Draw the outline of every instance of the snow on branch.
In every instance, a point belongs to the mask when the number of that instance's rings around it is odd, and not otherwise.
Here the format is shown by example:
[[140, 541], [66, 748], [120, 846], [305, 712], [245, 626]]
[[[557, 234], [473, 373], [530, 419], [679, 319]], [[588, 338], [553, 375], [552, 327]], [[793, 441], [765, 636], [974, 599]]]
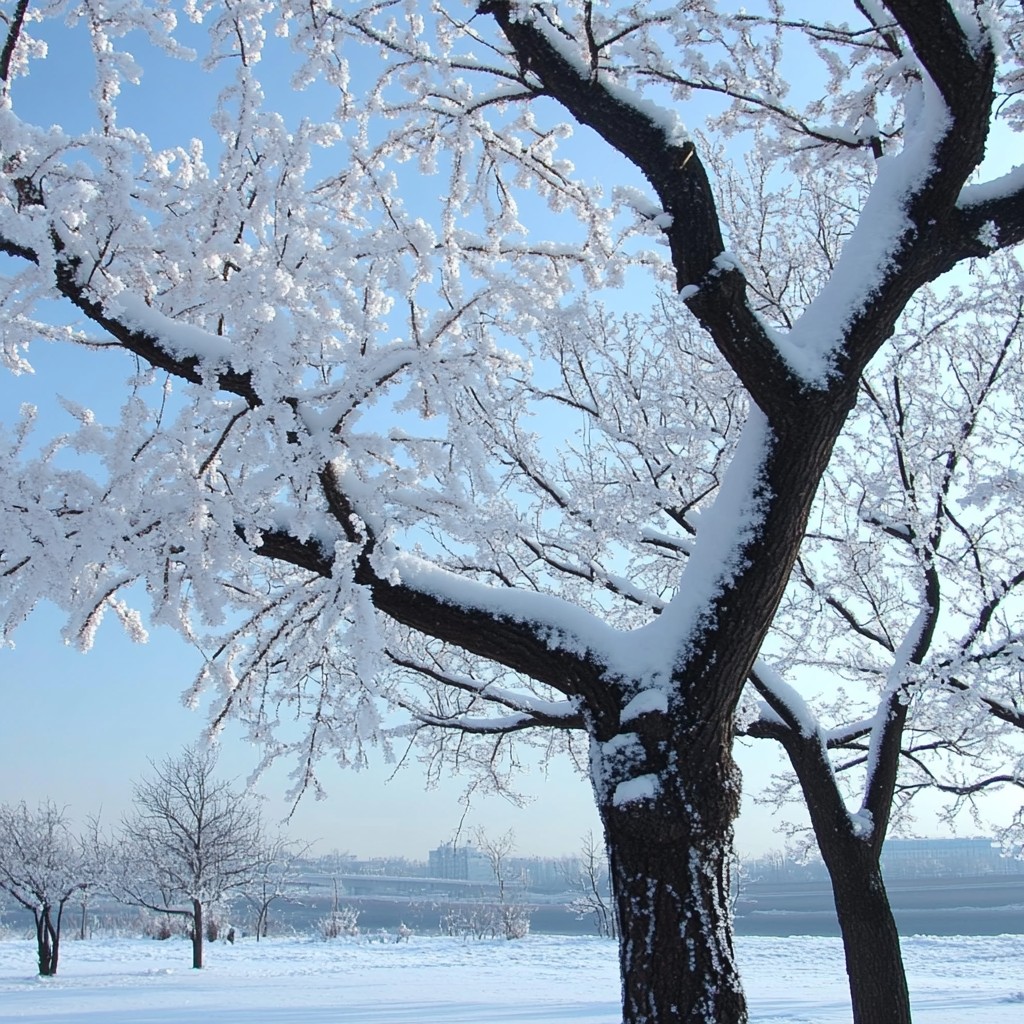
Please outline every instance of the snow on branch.
[[488, 731], [502, 732], [514, 728], [549, 725], [565, 728], [578, 729], [582, 727], [582, 720], [575, 702], [568, 700], [556, 701], [546, 700], [522, 691], [514, 691], [487, 681], [479, 681], [466, 674], [457, 674], [420, 660], [388, 651], [388, 658], [395, 665], [428, 678], [447, 687], [473, 695], [486, 703], [492, 703], [518, 713], [514, 715], [483, 719], [473, 718], [460, 711], [444, 718], [411, 704], [406, 705], [417, 719], [426, 723], [461, 729], [466, 721], [474, 724], [466, 730], [475, 732]]

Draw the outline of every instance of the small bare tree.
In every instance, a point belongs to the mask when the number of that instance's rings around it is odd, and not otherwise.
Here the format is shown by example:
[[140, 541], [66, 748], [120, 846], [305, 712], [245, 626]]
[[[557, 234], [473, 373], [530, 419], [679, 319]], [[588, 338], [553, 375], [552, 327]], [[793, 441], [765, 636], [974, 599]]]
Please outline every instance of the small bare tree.
[[592, 915], [597, 933], [600, 937], [616, 938], [618, 933], [614, 910], [604, 895], [610, 891], [605, 850], [590, 831], [583, 837], [579, 855], [566, 864], [566, 879], [576, 894], [569, 906], [579, 919]]
[[64, 811], [48, 801], [31, 810], [23, 801], [16, 806], [0, 805], [0, 887], [19, 905], [33, 914], [36, 932], [39, 972], [42, 977], [57, 974], [62, 921], [65, 907], [73, 897], [84, 901], [84, 895], [96, 881], [97, 859], [82, 838], [73, 834], [67, 823]]
[[203, 967], [204, 916], [214, 906], [250, 887], [258, 872], [263, 832], [259, 813], [253, 802], [227, 782], [215, 778], [216, 756], [212, 751], [192, 747], [154, 767], [152, 775], [135, 785], [134, 812], [123, 820], [109, 888], [122, 901], [160, 913], [184, 918], [192, 941], [193, 969]]
[[281, 900], [296, 900], [298, 896], [297, 881], [300, 870], [300, 861], [309, 852], [310, 844], [300, 844], [279, 834], [271, 840], [264, 843], [258, 853], [253, 880], [243, 894], [256, 914], [255, 933], [257, 941], [268, 934], [270, 908], [274, 902]]
[[515, 848], [515, 835], [512, 829], [497, 837], [488, 836], [483, 829], [477, 829], [475, 835], [477, 846], [489, 862], [497, 888], [497, 905], [498, 927], [494, 930], [508, 940], [523, 938], [529, 933], [530, 921], [529, 909], [525, 906], [522, 898], [526, 880], [520, 874], [517, 878], [510, 868], [509, 859]]

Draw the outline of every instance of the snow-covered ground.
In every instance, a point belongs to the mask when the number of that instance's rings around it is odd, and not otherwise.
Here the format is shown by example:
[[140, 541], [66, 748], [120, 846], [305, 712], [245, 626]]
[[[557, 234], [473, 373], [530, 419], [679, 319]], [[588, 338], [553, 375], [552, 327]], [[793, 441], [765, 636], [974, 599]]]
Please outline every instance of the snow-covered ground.
[[[184, 940], [99, 939], [64, 942], [59, 977], [44, 980], [34, 976], [34, 944], [24, 940], [0, 940], [0, 1019], [59, 1024], [183, 1024], [206, 1020], [229, 1024], [613, 1024], [619, 1019], [615, 945], [600, 939], [532, 936], [521, 942], [478, 942], [414, 936], [409, 943], [296, 939], [210, 944], [204, 970], [190, 970], [190, 948]], [[1017, 1024], [1024, 1017], [1023, 934], [997, 937], [911, 937], [904, 944], [917, 1024], [958, 1024], [975, 1019], [990, 1024]], [[840, 944], [831, 938], [741, 938], [738, 945], [753, 1021], [775, 1024], [846, 1024], [850, 1019]]]

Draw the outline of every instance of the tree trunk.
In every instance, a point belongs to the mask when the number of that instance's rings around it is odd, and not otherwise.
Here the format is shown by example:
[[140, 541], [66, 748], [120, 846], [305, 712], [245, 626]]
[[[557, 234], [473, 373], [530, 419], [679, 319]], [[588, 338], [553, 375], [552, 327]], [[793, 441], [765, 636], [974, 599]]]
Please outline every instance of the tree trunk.
[[[911, 1024], [910, 1002], [898, 933], [879, 865], [870, 844], [858, 838], [839, 840], [827, 854], [822, 850], [830, 875], [843, 942], [855, 1024]], [[845, 848], [841, 856], [836, 857], [839, 845]]]
[[201, 969], [203, 965], [203, 940], [204, 930], [203, 907], [201, 901], [193, 899], [192, 903], [193, 907], [192, 936], [192, 946], [193, 956], [192, 965], [193, 969]]
[[662, 777], [656, 793], [649, 798], [622, 799], [629, 791], [620, 786], [600, 808], [605, 828], [614, 898], [618, 919], [624, 1024], [743, 1024], [747, 1019], [746, 1004], [734, 958], [730, 893], [732, 826], [738, 803], [735, 769], [727, 752], [723, 752], [721, 762], [688, 787], [692, 795], [687, 797], [682, 772]]
[[54, 976], [57, 972], [59, 953], [59, 923], [60, 919], [58, 915], [58, 927], [54, 927], [51, 917], [51, 907], [45, 904], [41, 910], [35, 912], [35, 919], [37, 935], [37, 944], [39, 975], [45, 977]]
[[854, 827], [840, 791], [821, 735], [807, 735], [796, 729], [771, 730], [767, 732], [784, 746], [800, 783], [821, 856], [828, 870], [844, 947], [854, 1024], [911, 1024], [910, 1002], [898, 933], [880, 869], [879, 860], [887, 821], [874, 820], [871, 837], [862, 835]]

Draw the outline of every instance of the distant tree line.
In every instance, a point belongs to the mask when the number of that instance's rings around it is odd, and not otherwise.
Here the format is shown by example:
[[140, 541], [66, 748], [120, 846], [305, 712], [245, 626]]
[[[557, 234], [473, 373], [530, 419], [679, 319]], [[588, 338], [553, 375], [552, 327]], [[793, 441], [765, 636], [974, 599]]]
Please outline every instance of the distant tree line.
[[[931, 838], [927, 839], [890, 839], [881, 858], [886, 879], [921, 877], [950, 877], [997, 874], [1001, 875], [1024, 874], [1024, 864], [1018, 859], [1005, 856], [997, 842], [987, 838]], [[744, 860], [742, 864], [742, 879], [747, 882], [766, 881], [802, 881], [823, 880], [828, 877], [827, 868], [819, 857], [801, 858], [776, 849], [756, 858]]]
[[96, 819], [76, 833], [63, 810], [48, 800], [33, 808], [24, 803], [0, 805], [0, 891], [34, 917], [40, 976], [57, 974], [62, 927], [70, 907], [82, 909], [81, 935], [85, 935], [85, 915], [90, 900], [102, 895], [159, 915], [165, 935], [170, 935], [176, 918], [192, 942], [192, 967], [202, 968], [204, 938], [216, 938], [219, 925], [217, 910], [230, 900], [242, 897], [253, 908], [256, 938], [266, 935], [271, 906], [293, 895], [299, 857], [309, 849], [281, 835], [268, 834], [254, 799], [217, 777], [214, 751], [191, 747], [157, 765], [135, 785], [132, 809], [111, 832], [104, 832]]
[[[330, 913], [319, 923], [318, 932], [324, 939], [357, 934], [358, 911], [339, 904], [338, 874], [360, 873], [366, 866], [341, 853], [309, 858], [309, 846], [267, 831], [256, 803], [244, 790], [218, 777], [216, 754], [211, 750], [192, 746], [158, 764], [134, 785], [132, 809], [110, 830], [93, 818], [80, 831], [73, 828], [66, 810], [49, 801], [0, 805], [0, 896], [6, 895], [14, 906], [33, 914], [40, 976], [57, 974], [62, 930], [72, 909], [79, 912], [79, 936], [85, 938], [88, 909], [102, 897], [149, 914], [148, 933], [163, 939], [182, 932], [191, 940], [193, 969], [203, 967], [204, 942], [219, 938], [227, 905], [242, 901], [250, 907], [257, 941], [267, 935], [273, 903], [301, 898], [301, 879], [319, 871], [334, 877], [334, 902]], [[511, 830], [496, 839], [477, 829], [475, 843], [489, 864], [496, 891], [441, 917], [440, 930], [465, 936], [519, 938], [529, 933], [530, 915], [525, 899], [528, 860], [512, 857], [516, 840]], [[557, 860], [565, 888], [578, 894], [571, 908], [582, 916], [593, 913], [599, 935], [615, 935], [608, 900], [607, 862], [597, 842], [590, 835], [580, 857]], [[376, 862], [373, 873], [419, 875], [425, 867], [399, 857]], [[408, 938], [409, 930], [403, 926], [398, 938]]]

